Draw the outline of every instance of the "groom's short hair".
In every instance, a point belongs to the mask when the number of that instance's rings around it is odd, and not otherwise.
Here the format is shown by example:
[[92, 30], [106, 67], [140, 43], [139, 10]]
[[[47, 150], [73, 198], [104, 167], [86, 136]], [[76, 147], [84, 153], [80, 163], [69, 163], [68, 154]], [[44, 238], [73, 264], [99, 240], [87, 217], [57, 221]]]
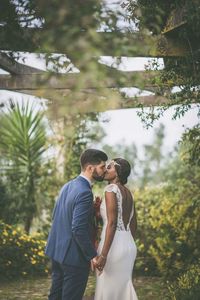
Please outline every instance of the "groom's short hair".
[[108, 159], [107, 155], [103, 151], [95, 149], [87, 149], [81, 154], [80, 159], [81, 168], [83, 169], [89, 164], [90, 164], [94, 165], [99, 164], [103, 161], [107, 161]]

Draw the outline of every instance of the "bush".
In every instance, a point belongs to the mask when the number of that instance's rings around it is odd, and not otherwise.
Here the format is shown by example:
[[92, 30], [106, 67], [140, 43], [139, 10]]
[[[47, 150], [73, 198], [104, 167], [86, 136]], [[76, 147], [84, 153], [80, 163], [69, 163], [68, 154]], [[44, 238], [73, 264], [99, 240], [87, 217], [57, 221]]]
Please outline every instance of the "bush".
[[199, 181], [199, 175], [192, 178], [192, 171], [190, 175], [192, 179], [191, 181], [184, 179], [185, 178], [177, 180], [175, 184], [169, 184], [167, 187], [163, 188], [163, 196], [155, 206], [150, 208], [149, 221], [151, 228], [157, 233], [149, 248], [149, 252], [156, 260], [158, 267], [162, 274], [172, 279], [177, 276], [179, 276], [187, 270], [189, 266], [196, 263], [200, 255], [199, 243], [200, 229], [199, 225], [200, 207], [199, 203], [200, 191], [198, 183]]
[[175, 283], [170, 286], [169, 288], [171, 299], [176, 300], [180, 300], [178, 299], [185, 300], [199, 300], [200, 290], [200, 262], [196, 265], [192, 265], [187, 271], [187, 272], [180, 276]]
[[23, 233], [20, 229], [13, 226], [8, 225], [0, 221], [0, 262], [1, 270], [0, 275], [1, 279], [4, 279], [21, 276], [32, 275], [37, 274], [44, 275], [48, 273], [47, 267], [47, 259], [44, 253], [45, 242], [42, 238], [42, 234], [37, 234], [30, 236]]
[[136, 190], [134, 194], [136, 208], [138, 227], [136, 234], [136, 238], [137, 250], [138, 251], [134, 271], [135, 272], [140, 275], [151, 275], [155, 276], [160, 275], [157, 266], [156, 260], [150, 252], [150, 246], [154, 241], [156, 237], [157, 233], [152, 227], [149, 221], [150, 219], [150, 212], [151, 208], [155, 206], [160, 200], [163, 196], [163, 192], [161, 188], [150, 188], [146, 187], [145, 189], [141, 190]]
[[199, 184], [200, 176], [199, 169], [193, 168], [188, 171], [185, 166], [184, 170], [184, 175], [180, 168], [177, 170], [182, 173], [175, 176], [173, 182], [166, 182], [165, 184], [151, 188], [147, 188], [135, 192], [136, 209], [138, 218], [137, 244], [138, 252], [135, 269], [136, 272], [144, 275], [161, 275], [172, 280], [186, 271], [189, 267], [197, 262], [200, 255], [199, 242], [200, 244], [200, 191]]

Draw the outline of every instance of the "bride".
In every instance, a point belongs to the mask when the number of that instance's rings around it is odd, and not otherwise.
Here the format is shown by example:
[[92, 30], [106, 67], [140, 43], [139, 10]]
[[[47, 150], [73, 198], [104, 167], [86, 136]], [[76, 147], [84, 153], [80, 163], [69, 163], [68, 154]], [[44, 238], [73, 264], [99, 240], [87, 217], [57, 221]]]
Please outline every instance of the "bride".
[[98, 257], [94, 262], [97, 269], [97, 280], [94, 300], [138, 300], [132, 282], [132, 272], [137, 251], [134, 239], [137, 223], [136, 219], [135, 208], [130, 190], [125, 185], [131, 170], [130, 164], [124, 159], [120, 158], [116, 158], [109, 163], [107, 167], [107, 172], [105, 178], [109, 183], [105, 189], [105, 198], [102, 202], [100, 209], [103, 220], [103, 227], [101, 235], [101, 238], [98, 249]]

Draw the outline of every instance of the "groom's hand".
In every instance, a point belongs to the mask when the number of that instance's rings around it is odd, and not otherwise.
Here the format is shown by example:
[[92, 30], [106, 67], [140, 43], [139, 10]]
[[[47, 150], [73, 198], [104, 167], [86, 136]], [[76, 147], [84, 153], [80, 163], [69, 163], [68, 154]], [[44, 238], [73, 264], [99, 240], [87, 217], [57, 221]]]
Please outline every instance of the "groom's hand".
[[90, 262], [91, 264], [91, 271], [95, 271], [96, 266], [97, 262], [97, 256], [95, 257], [93, 259], [92, 258]]

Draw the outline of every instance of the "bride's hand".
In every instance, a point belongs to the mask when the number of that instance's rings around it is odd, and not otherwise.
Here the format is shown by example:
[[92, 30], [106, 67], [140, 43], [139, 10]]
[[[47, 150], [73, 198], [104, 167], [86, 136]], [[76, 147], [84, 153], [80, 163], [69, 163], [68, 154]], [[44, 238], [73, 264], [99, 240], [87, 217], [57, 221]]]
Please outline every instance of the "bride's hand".
[[97, 268], [99, 272], [98, 275], [100, 275], [103, 271], [104, 267], [106, 263], [106, 259], [108, 259], [102, 255], [99, 255], [96, 262], [96, 268]]
[[94, 271], [96, 270], [98, 276], [101, 275], [102, 271], [101, 268], [97, 263], [97, 258], [99, 257], [96, 257], [92, 259], [91, 262], [91, 270]]

